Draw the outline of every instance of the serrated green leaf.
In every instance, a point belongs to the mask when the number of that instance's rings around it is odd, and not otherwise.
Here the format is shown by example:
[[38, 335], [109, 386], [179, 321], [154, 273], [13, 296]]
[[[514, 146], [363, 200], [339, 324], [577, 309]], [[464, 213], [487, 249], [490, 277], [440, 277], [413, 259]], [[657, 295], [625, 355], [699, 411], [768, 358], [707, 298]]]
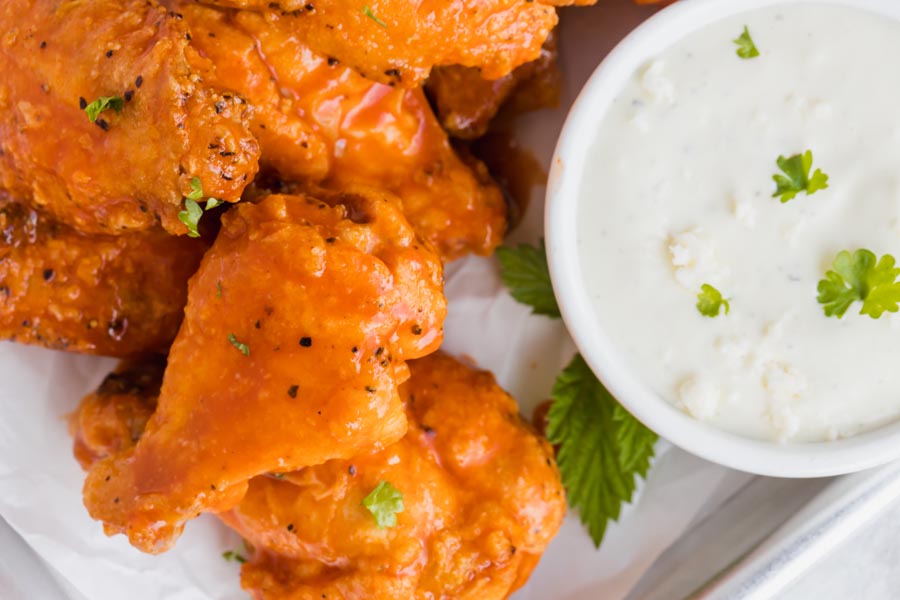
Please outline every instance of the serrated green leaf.
[[400, 513], [404, 511], [404, 506], [402, 493], [398, 490], [388, 481], [381, 481], [362, 501], [363, 506], [372, 514], [379, 528], [394, 527], [397, 521], [396, 514]]
[[521, 303], [532, 306], [532, 313], [560, 318], [560, 313], [551, 282], [543, 239], [537, 247], [525, 244], [514, 248], [502, 247], [497, 249], [496, 253], [501, 266], [501, 279], [514, 299]]
[[570, 506], [579, 510], [580, 516], [595, 544], [599, 547], [610, 520], [618, 520], [623, 502], [631, 502], [636, 486], [636, 476], [644, 477], [649, 468], [657, 436], [622, 408], [596, 377], [580, 355], [576, 356], [558, 377], [552, 391], [553, 402], [548, 414], [547, 438], [558, 447], [557, 459]]
[[789, 157], [779, 156], [776, 162], [784, 175], [778, 174], [772, 175], [777, 187], [772, 197], [780, 197], [780, 202], [785, 203], [795, 198], [799, 192], [804, 192], [809, 196], [821, 190], [828, 188], [828, 176], [818, 169], [810, 176], [813, 159], [812, 151], [808, 150], [806, 152]]
[[897, 312], [900, 307], [900, 282], [896, 282], [900, 271], [893, 256], [889, 254], [883, 255], [879, 261], [875, 254], [865, 249], [858, 249], [852, 254], [848, 251], [841, 251], [834, 260], [832, 265], [833, 269], [826, 272], [825, 278], [818, 282], [818, 302], [823, 305], [824, 315], [842, 318], [851, 305], [857, 301], [863, 302], [859, 313], [875, 319], [880, 318], [884, 312]]
[[722, 294], [714, 287], [705, 283], [701, 286], [701, 290], [698, 294], [696, 307], [701, 314], [708, 317], [715, 317], [719, 315], [723, 306], [726, 316], [730, 311], [730, 304], [728, 300], [723, 298]]
[[736, 39], [732, 41], [738, 45], [737, 54], [740, 58], [747, 59], [758, 57], [760, 53], [755, 44], [749, 32], [749, 29], [746, 25], [741, 35]]

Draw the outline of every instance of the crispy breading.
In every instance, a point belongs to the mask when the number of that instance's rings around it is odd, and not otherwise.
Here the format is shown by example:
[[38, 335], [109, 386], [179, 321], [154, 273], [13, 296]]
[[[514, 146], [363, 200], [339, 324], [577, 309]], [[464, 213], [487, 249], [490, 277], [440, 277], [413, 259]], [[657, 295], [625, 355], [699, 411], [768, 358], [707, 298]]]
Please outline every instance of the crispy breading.
[[366, 3], [347, 0], [204, 0], [203, 3], [254, 10], [288, 19], [292, 31], [319, 53], [332, 57], [356, 69], [371, 80], [413, 88], [425, 80], [433, 66], [458, 65], [478, 68], [486, 79], [498, 79], [517, 67], [538, 58], [542, 44], [557, 22], [556, 6], [593, 4], [596, 0], [370, 0]]
[[409, 374], [405, 361], [433, 352], [440, 344], [446, 307], [440, 260], [410, 229], [394, 196], [361, 190], [311, 196], [270, 196], [258, 204], [241, 203], [223, 215], [221, 232], [190, 283], [184, 322], [171, 349], [157, 409], [137, 446], [98, 461], [88, 474], [83, 498], [91, 516], [104, 522], [107, 533], [126, 533], [134, 546], [150, 553], [170, 548], [186, 521], [203, 512], [226, 510], [241, 500], [252, 477], [272, 471], [291, 470], [378, 449], [399, 440], [407, 428], [398, 386]]
[[462, 139], [472, 139], [482, 136], [502, 106], [509, 102], [515, 112], [553, 107], [558, 105], [562, 81], [557, 61], [558, 57], [556, 35], [552, 33], [548, 37], [538, 58], [515, 69], [512, 73], [495, 80], [486, 80], [477, 68], [457, 66], [438, 67], [434, 69], [426, 83], [426, 89], [435, 106], [437, 114], [443, 126], [452, 136]]
[[[148, 0], [17, 0], [0, 6], [0, 188], [39, 208], [57, 220], [85, 232], [111, 234], [161, 225], [173, 234], [187, 232], [177, 216], [192, 177], [200, 177], [205, 195], [235, 202], [258, 169], [258, 145], [248, 129], [249, 108], [244, 100], [235, 94], [210, 88], [205, 82], [211, 65], [188, 47], [190, 35], [181, 19]], [[92, 123], [84, 108], [101, 97], [120, 97], [122, 110], [107, 109]]]
[[207, 246], [203, 240], [171, 236], [158, 228], [116, 236], [82, 234], [0, 194], [0, 338], [62, 350], [123, 357], [149, 352], [165, 352], [174, 338], [182, 319], [187, 293], [187, 281], [196, 269]]
[[437, 248], [444, 260], [451, 260], [467, 253], [489, 254], [501, 243], [506, 224], [506, 207], [502, 194], [480, 163], [465, 164], [456, 154], [420, 89], [397, 89], [369, 81], [348, 68], [311, 51], [291, 29], [292, 19], [275, 15], [222, 11], [174, 0], [168, 4], [182, 16], [192, 32], [192, 47], [213, 62], [220, 86], [237, 90], [254, 105], [253, 130], [260, 140], [263, 166], [288, 182], [323, 184], [336, 190], [357, 182], [386, 189], [402, 197], [404, 212], [417, 232]]
[[[220, 517], [247, 540], [252, 552], [242, 570], [242, 586], [260, 600], [343, 598], [350, 600], [436, 598], [495, 600], [505, 598], [525, 581], [560, 526], [565, 512], [565, 498], [551, 447], [520, 419], [515, 401], [498, 386], [491, 374], [468, 367], [441, 353], [410, 362], [412, 377], [400, 390], [408, 405], [409, 432], [401, 441], [381, 451], [335, 461], [278, 477], [254, 478], [241, 505]], [[404, 508], [393, 527], [380, 528], [361, 501], [384, 480], [401, 492]]]

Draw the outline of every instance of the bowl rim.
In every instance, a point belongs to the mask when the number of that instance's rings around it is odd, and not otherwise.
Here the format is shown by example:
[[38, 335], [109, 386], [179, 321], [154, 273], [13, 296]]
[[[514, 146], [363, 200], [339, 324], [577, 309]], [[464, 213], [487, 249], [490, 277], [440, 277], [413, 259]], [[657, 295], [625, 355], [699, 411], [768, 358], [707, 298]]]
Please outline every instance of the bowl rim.
[[900, 2], [893, 0], [683, 0], [654, 14], [624, 38], [602, 61], [586, 82], [569, 111], [553, 154], [545, 198], [545, 237], [549, 270], [562, 317], [579, 351], [592, 370], [615, 398], [646, 426], [675, 445], [701, 458], [732, 468], [761, 475], [784, 477], [815, 477], [845, 474], [878, 466], [900, 458], [900, 421], [848, 438], [833, 441], [793, 443], [759, 440], [737, 435], [692, 418], [655, 393], [625, 366], [614, 345], [600, 327], [581, 279], [576, 240], [577, 206], [587, 150], [595, 138], [594, 134], [609, 105], [635, 71], [664, 49], [711, 23], [745, 12], [772, 6], [805, 4], [828, 5], [857, 9], [900, 21]]

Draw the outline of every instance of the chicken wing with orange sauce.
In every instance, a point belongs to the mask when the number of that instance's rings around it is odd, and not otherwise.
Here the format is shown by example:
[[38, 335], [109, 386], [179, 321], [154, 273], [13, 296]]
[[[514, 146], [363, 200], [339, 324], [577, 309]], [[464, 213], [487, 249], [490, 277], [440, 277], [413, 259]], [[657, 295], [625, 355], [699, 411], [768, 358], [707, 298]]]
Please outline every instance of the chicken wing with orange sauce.
[[0, 338], [57, 349], [121, 357], [150, 352], [165, 352], [174, 338], [182, 319], [187, 293], [187, 281], [196, 269], [207, 246], [203, 240], [171, 236], [158, 228], [121, 235], [86, 235], [54, 222], [41, 213], [8, 199], [0, 192]]
[[227, 510], [241, 500], [252, 477], [272, 471], [288, 471], [378, 449], [397, 441], [406, 432], [406, 420], [397, 386], [410, 375], [405, 361], [428, 354], [440, 346], [446, 309], [440, 260], [411, 230], [395, 197], [360, 189], [343, 193], [312, 196], [270, 196], [257, 204], [241, 203], [224, 214], [221, 232], [190, 283], [184, 322], [171, 349], [157, 408], [138, 445], [97, 462], [88, 473], [83, 500], [93, 517], [104, 522], [107, 533], [125, 533], [136, 548], [155, 553], [171, 548], [186, 521], [203, 512]]
[[[423, 598], [502, 599], [524, 583], [562, 522], [566, 503], [551, 447], [519, 418], [515, 402], [496, 383], [492, 375], [468, 367], [446, 355], [439, 353], [410, 362], [412, 377], [399, 389], [407, 408], [409, 430], [404, 438], [387, 448], [285, 474], [255, 477], [239, 506], [219, 516], [246, 539], [252, 552], [242, 571], [242, 585], [258, 600], [299, 600], [327, 598], [389, 600]], [[84, 466], [133, 445], [155, 404], [159, 373], [155, 365], [124, 365], [105, 380], [98, 391], [84, 399], [73, 421], [76, 454]], [[396, 514], [396, 526], [382, 529], [363, 505], [362, 500], [381, 482], [388, 482], [402, 494], [403, 511]]]
[[[201, 179], [204, 195], [235, 202], [258, 169], [258, 145], [248, 129], [249, 106], [237, 95], [207, 86], [211, 65], [188, 47], [190, 34], [182, 21], [151, 0], [17, 0], [0, 4], [0, 188], [38, 208], [57, 220], [89, 233], [112, 234], [161, 225], [173, 234], [187, 232], [177, 216], [192, 177]], [[116, 97], [122, 106], [105, 109], [93, 123], [83, 110], [102, 97]]]
[[[447, 355], [437, 354], [410, 363], [412, 377], [402, 388], [411, 429], [401, 441], [383, 450], [287, 474], [283, 479], [262, 476], [253, 480], [241, 505], [220, 517], [247, 540], [253, 552], [242, 570], [242, 584], [256, 599], [267, 600], [330, 598], [358, 599], [445, 598], [487, 600], [503, 599], [524, 583], [561, 524], [565, 509], [565, 498], [551, 447], [520, 419], [515, 401], [498, 386], [491, 374], [469, 368]], [[396, 514], [396, 526], [380, 528], [362, 500], [382, 482], [388, 482], [402, 494], [403, 511]]]
[[366, 3], [346, 0], [201, 0], [208, 4], [255, 10], [289, 20], [289, 29], [317, 52], [336, 59], [356, 69], [369, 79], [413, 88], [425, 80], [433, 66], [458, 65], [478, 68], [486, 79], [498, 79], [517, 67], [538, 58], [544, 41], [557, 22], [555, 6], [593, 4], [595, 0], [370, 0]]
[[538, 58], [517, 68], [512, 72], [496, 80], [486, 80], [477, 68], [457, 66], [438, 67], [434, 69], [426, 83], [426, 88], [435, 105], [436, 112], [444, 128], [455, 138], [472, 139], [482, 136], [502, 106], [508, 102], [514, 103], [517, 112], [556, 106], [559, 101], [562, 81], [557, 62], [558, 57], [556, 36], [552, 33], [548, 37]]
[[369, 81], [352, 70], [308, 49], [301, 36], [291, 30], [291, 17], [218, 10], [174, 0], [168, 6], [183, 16], [192, 33], [192, 47], [214, 63], [220, 86], [236, 90], [254, 105], [253, 130], [260, 140], [262, 165], [285, 180], [303, 183], [319, 183], [337, 190], [355, 182], [387, 189], [402, 197], [404, 212], [417, 232], [436, 247], [444, 260], [451, 260], [467, 253], [489, 254], [501, 243], [506, 224], [506, 207], [502, 194], [479, 162], [466, 163], [455, 153], [420, 89], [402, 90]]

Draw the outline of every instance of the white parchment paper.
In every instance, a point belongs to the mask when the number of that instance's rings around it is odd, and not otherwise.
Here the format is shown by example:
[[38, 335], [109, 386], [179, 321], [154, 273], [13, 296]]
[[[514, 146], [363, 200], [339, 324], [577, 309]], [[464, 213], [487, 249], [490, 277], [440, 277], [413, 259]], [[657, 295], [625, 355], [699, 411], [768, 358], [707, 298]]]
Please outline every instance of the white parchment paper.
[[[123, 537], [107, 538], [87, 515], [81, 503], [82, 472], [73, 457], [65, 418], [84, 394], [95, 388], [113, 366], [115, 361], [70, 355], [0, 342], [0, 514], [51, 568], [73, 599], [108, 600], [228, 600], [246, 598], [239, 585], [239, 565], [223, 560], [222, 551], [237, 548], [241, 541], [208, 515], [189, 523], [175, 550], [160, 556], [146, 556], [131, 548]], [[635, 503], [626, 508], [620, 522], [609, 528], [603, 547], [596, 551], [574, 515], [570, 515], [530, 581], [515, 597], [519, 600], [622, 598], [655, 559], [694, 521], [711, 511], [749, 478], [705, 462], [660, 442], [655, 464]], [[533, 315], [504, 292], [493, 259], [467, 258], [447, 267], [447, 293], [450, 303], [445, 350], [472, 358], [482, 367], [491, 369], [506, 388], [520, 400], [524, 415], [548, 396], [556, 375], [575, 350], [561, 322]], [[600, 7], [574, 9], [563, 16], [561, 34], [562, 58], [567, 80], [562, 108], [536, 113], [519, 120], [518, 140], [547, 166], [569, 104], [594, 67], [620, 38], [654, 10], [636, 7], [628, 0], [599, 0]], [[535, 197], [520, 227], [511, 235], [510, 242], [537, 242], [542, 232], [543, 190], [535, 190]], [[0, 553], [15, 551], [0, 545]]]

